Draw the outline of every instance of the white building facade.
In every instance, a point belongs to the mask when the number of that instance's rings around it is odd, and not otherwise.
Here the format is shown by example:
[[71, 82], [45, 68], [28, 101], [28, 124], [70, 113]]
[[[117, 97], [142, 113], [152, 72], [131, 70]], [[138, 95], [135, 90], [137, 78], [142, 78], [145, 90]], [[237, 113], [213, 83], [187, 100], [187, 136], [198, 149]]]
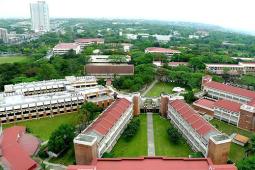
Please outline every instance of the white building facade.
[[49, 12], [48, 6], [45, 1], [38, 1], [38, 2], [30, 4], [30, 10], [32, 26], [32, 30], [36, 32], [46, 32], [50, 31], [50, 27]]

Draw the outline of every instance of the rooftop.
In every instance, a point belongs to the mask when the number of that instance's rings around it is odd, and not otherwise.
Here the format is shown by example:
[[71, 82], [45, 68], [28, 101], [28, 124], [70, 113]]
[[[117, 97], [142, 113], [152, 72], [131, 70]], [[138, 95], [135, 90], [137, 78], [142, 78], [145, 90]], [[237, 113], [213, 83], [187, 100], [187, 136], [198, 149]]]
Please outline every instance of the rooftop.
[[237, 170], [237, 168], [233, 165], [229, 164], [223, 165], [213, 165], [212, 161], [208, 158], [178, 158], [158, 157], [142, 157], [138, 158], [105, 158], [97, 159], [93, 165], [72, 165], [68, 166], [67, 170], [102, 170], [138, 170], [136, 169], [143, 170], [210, 170], [208, 169], [217, 170]]
[[104, 42], [104, 39], [98, 38], [79, 38], [81, 39], [76, 39], [75, 42], [81, 43], [85, 43], [98, 42]]
[[255, 92], [253, 91], [248, 90], [241, 88], [236, 87], [229, 85], [221, 83], [215, 82], [216, 81], [212, 81], [205, 83], [204, 86], [207, 87], [218, 90], [233, 94], [244, 97], [251, 99], [255, 99]]
[[120, 99], [118, 99], [113, 103], [100, 115], [96, 121], [92, 123], [90, 127], [83, 132], [84, 133], [88, 133], [86, 132], [92, 131], [101, 135], [101, 136], [105, 136], [108, 132], [114, 125], [122, 115], [128, 108], [131, 104], [131, 102], [124, 98]]
[[221, 99], [221, 100], [216, 101], [214, 105], [214, 107], [217, 107], [225, 109], [231, 111], [236, 112], [240, 112], [241, 103], [240, 105], [239, 103], [228, 100]]
[[2, 159], [4, 164], [10, 169], [20, 170], [31, 169], [31, 170], [36, 168], [37, 167], [37, 163], [29, 157], [34, 154], [37, 149], [39, 145], [39, 141], [34, 137], [30, 135], [25, 133], [26, 132], [26, 128], [22, 126], [13, 126], [13, 127], [5, 129], [3, 132], [2, 136], [0, 136], [0, 147], [2, 151], [3, 159]]
[[202, 136], [208, 141], [210, 136], [213, 135], [219, 134], [219, 132], [209, 123], [198, 114], [197, 114], [193, 108], [192, 108], [186, 103], [182, 100], [177, 100], [170, 101], [169, 105], [170, 104], [183, 118], [198, 134]]
[[197, 105], [211, 109], [215, 108], [214, 107], [215, 101], [214, 100], [210, 100], [205, 98], [201, 98], [196, 101], [192, 103], [195, 105]]
[[166, 53], [180, 53], [180, 51], [176, 50], [169, 49], [165, 48], [155, 47], [150, 47], [145, 49], [147, 50], [145, 51], [151, 52]]
[[79, 45], [75, 43], [61, 43], [57, 44], [54, 48], [56, 50], [60, 49], [61, 51], [61, 49], [68, 50], [75, 49], [79, 47]]

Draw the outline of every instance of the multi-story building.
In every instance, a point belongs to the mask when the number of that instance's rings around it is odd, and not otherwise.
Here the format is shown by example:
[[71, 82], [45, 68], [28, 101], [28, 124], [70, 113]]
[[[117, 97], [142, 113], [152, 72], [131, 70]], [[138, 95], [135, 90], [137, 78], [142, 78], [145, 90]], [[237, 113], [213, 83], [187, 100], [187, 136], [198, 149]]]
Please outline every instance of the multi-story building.
[[80, 45], [82, 50], [83, 48], [84, 50], [84, 47], [94, 44], [104, 44], [104, 39], [98, 38], [79, 38], [81, 39], [76, 39], [75, 42], [76, 43]]
[[132, 117], [134, 113], [133, 112], [133, 106], [134, 106], [132, 102], [125, 98], [120, 98], [113, 103], [104, 111], [99, 115], [97, 119], [93, 122], [80, 134], [74, 139], [74, 143], [76, 162], [78, 164], [90, 164], [94, 159], [99, 158], [107, 151], [110, 152], [113, 147], [117, 141], [129, 121]]
[[4, 43], [8, 43], [8, 33], [7, 29], [3, 28], [0, 28], [0, 40], [4, 41], [2, 42]]
[[241, 62], [237, 63], [239, 64], [206, 64], [206, 70], [215, 74], [219, 74], [220, 75], [225, 73], [223, 72], [227, 72], [228, 74], [235, 75], [246, 74], [250, 74], [255, 73], [255, 63]]
[[110, 55], [91, 55], [90, 58], [89, 62], [92, 63], [127, 63], [131, 61], [131, 56], [127, 55], [120, 55], [115, 57]]
[[[19, 85], [12, 85], [7, 88], [5, 93], [0, 93], [0, 123], [7, 123], [12, 121], [16, 121], [37, 118], [48, 116], [53, 116], [59, 114], [77, 111], [82, 104], [86, 101], [89, 101], [95, 103], [100, 107], [106, 107], [112, 103], [113, 99], [110, 90], [100, 85], [94, 83], [95, 78], [91, 77], [71, 77], [71, 79], [76, 81], [69, 81], [65, 79], [57, 81], [58, 80], [52, 80], [47, 82], [43, 82]], [[54, 81], [56, 84], [55, 86]]]
[[91, 76], [95, 76], [101, 78], [113, 78], [116, 74], [116, 76], [127, 75], [133, 75], [134, 73], [134, 65], [132, 64], [128, 64], [124, 63], [120, 64], [114, 63], [92, 63], [90, 64], [86, 64], [84, 68], [85, 74]]
[[171, 56], [175, 54], [180, 54], [181, 52], [177, 50], [175, 50], [164, 48], [154, 47], [150, 47], [145, 49], [145, 53], [158, 53], [165, 54], [167, 56]]
[[136, 169], [145, 170], [199, 170], [237, 170], [237, 168], [233, 165], [229, 164], [219, 165], [214, 164], [210, 158], [180, 158], [160, 157], [141, 157], [137, 158], [99, 158], [94, 161], [94, 164], [90, 165], [69, 165], [66, 170], [138, 170]]
[[250, 102], [255, 99], [255, 92], [253, 91], [248, 90], [240, 88], [225, 84], [212, 81], [212, 77], [210, 76], [204, 76], [202, 82], [202, 89], [204, 93], [210, 97], [218, 100], [219, 99], [224, 99], [233, 101], [238, 103], [245, 104], [249, 103]]
[[203, 114], [208, 114], [218, 119], [234, 125], [247, 130], [255, 131], [255, 92], [253, 91], [235, 87], [228, 85], [212, 81], [212, 78], [209, 76], [204, 76], [202, 82], [202, 88], [205, 93], [209, 98], [202, 98], [198, 100], [193, 103], [194, 108]]
[[53, 49], [54, 56], [55, 55], [62, 55], [67, 53], [72, 50], [76, 53], [75, 54], [81, 53], [80, 52], [81, 48], [79, 47], [81, 46], [75, 43], [59, 43], [61, 44], [57, 44]]
[[30, 4], [30, 10], [32, 25], [32, 30], [36, 32], [48, 32], [50, 30], [50, 26], [49, 13], [48, 6], [45, 1], [38, 1], [38, 2]]

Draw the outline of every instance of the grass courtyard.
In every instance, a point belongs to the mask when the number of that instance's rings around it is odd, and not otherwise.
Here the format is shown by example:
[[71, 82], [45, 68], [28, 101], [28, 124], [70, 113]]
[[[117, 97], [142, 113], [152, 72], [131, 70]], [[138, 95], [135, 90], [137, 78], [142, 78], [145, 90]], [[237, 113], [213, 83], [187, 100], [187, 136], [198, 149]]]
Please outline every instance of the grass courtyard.
[[[222, 132], [227, 134], [230, 135], [233, 133], [237, 133], [248, 137], [250, 138], [251, 136], [255, 134], [255, 133], [250, 132], [239, 128], [230, 124], [224, 122], [216, 119], [214, 119], [209, 122], [216, 127], [216, 128]], [[237, 162], [239, 160], [243, 159], [245, 155], [245, 152], [244, 147], [241, 146], [234, 143], [232, 143], [230, 152], [229, 157], [232, 161]]]
[[155, 148], [156, 155], [159, 156], [179, 157], [187, 157], [193, 152], [189, 146], [185, 141], [185, 139], [182, 139], [180, 143], [176, 145], [177, 144], [172, 144], [169, 140], [167, 129], [172, 126], [168, 120], [164, 118], [163, 118], [157, 114], [154, 114], [153, 117], [154, 134]]
[[146, 115], [141, 115], [139, 116], [140, 122], [140, 127], [136, 134], [130, 141], [126, 141], [123, 137], [120, 137], [120, 138], [116, 144], [111, 152], [112, 153], [114, 157], [130, 157], [147, 156], [147, 119]]
[[62, 124], [66, 123], [67, 124], [75, 125], [77, 122], [77, 118], [76, 113], [70, 113], [68, 114], [58, 115], [51, 118], [49, 117], [43, 118], [36, 120], [36, 119], [28, 121], [18, 122], [16, 123], [4, 124], [3, 127], [4, 128], [10, 127], [15, 125], [19, 125], [26, 126], [31, 132], [33, 134], [39, 138], [44, 141], [48, 140], [52, 132], [56, 129]]
[[0, 56], [0, 64], [8, 63], [21, 62], [25, 62], [29, 60], [29, 58], [25, 56]]
[[174, 85], [170, 83], [157, 82], [152, 88], [146, 95], [147, 97], [151, 97], [160, 96], [160, 95], [162, 92], [165, 93], [171, 94], [173, 93], [172, 90], [174, 87]]

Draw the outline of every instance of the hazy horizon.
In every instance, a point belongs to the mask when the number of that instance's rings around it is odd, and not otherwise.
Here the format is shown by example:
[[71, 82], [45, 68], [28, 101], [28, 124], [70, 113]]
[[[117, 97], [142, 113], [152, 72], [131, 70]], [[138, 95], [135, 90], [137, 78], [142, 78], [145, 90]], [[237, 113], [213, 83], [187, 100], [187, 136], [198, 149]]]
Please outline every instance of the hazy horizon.
[[[102, 18], [109, 19], [137, 19], [169, 21], [188, 22], [210, 24], [220, 26], [226, 28], [250, 32], [255, 32], [255, 25], [253, 9], [255, 5], [255, 1], [251, 0], [237, 0], [233, 1], [229, 0], [180, 0], [176, 1], [172, 0], [154, 0], [148, 1], [142, 0], [138, 1], [132, 0], [127, 1], [125, 0], [106, 0], [108, 1], [98, 0], [89, 1], [79, 0], [66, 1], [56, 0], [45, 0], [49, 7], [50, 18], [93, 18], [98, 19]], [[0, 18], [4, 19], [9, 18], [30, 18], [30, 14], [29, 3], [36, 1], [34, 0], [0, 0]], [[18, 6], [18, 11], [16, 6]]]

